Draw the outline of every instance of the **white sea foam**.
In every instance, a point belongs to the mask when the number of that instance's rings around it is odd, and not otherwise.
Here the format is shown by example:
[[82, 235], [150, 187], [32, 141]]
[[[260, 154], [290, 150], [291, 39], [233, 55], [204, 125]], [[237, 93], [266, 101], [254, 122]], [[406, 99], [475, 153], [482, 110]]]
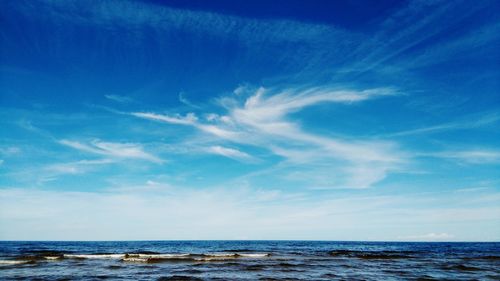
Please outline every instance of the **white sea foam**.
[[190, 254], [126, 254], [131, 258], [143, 258], [148, 259], [146, 258], [159, 259], [168, 259], [185, 258], [190, 256]]
[[64, 257], [68, 258], [72, 258], [91, 259], [121, 259], [125, 257], [125, 254], [64, 254]]
[[48, 260], [56, 260], [62, 258], [59, 256], [45, 256], [44, 258]]
[[241, 258], [260, 258], [269, 256], [271, 254], [263, 253], [247, 253], [243, 254], [237, 253], [206, 253], [208, 254], [203, 254], [201, 258], [197, 258], [196, 260], [203, 261], [212, 261], [223, 260]]
[[122, 259], [123, 261], [130, 262], [147, 262], [150, 260], [147, 258], [131, 257], [126, 257]]
[[27, 260], [0, 260], [0, 265], [12, 265], [28, 263], [31, 261]]
[[[242, 254], [238, 253], [216, 253], [194, 254], [151, 254], [131, 253], [128, 254], [64, 254], [65, 258], [94, 259], [120, 259], [127, 262], [148, 262], [152, 260], [159, 259], [166, 259], [164, 260], [173, 259], [187, 259], [191, 258], [198, 261], [213, 261], [230, 259], [243, 258], [262, 258], [270, 255], [266, 253], [246, 253]], [[56, 256], [47, 256], [44, 258], [51, 260], [55, 260], [61, 258]]]
[[237, 254], [233, 253], [206, 253], [208, 254], [204, 254], [204, 256], [208, 257], [212, 257], [219, 258], [217, 257], [224, 258], [230, 258], [237, 257]]
[[266, 257], [271, 255], [267, 253], [246, 253], [244, 254], [237, 254], [242, 257], [257, 258]]

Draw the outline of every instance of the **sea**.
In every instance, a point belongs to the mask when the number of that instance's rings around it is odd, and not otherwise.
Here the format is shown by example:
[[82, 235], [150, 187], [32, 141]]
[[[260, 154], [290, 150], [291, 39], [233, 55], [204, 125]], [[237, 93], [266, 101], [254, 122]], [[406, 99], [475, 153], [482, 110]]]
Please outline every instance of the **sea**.
[[16, 242], [2, 241], [0, 245], [0, 280], [7, 280], [265, 280], [500, 280], [500, 243], [435, 243], [363, 242], [301, 241], [162, 241], [98, 242]]

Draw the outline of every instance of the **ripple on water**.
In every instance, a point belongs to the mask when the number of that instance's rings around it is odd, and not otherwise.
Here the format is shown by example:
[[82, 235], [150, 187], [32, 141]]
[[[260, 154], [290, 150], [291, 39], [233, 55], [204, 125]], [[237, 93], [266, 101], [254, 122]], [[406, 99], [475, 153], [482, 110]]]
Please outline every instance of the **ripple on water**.
[[173, 276], [161, 277], [156, 280], [159, 281], [201, 281], [204, 279], [197, 277], [185, 275], [171, 275]]

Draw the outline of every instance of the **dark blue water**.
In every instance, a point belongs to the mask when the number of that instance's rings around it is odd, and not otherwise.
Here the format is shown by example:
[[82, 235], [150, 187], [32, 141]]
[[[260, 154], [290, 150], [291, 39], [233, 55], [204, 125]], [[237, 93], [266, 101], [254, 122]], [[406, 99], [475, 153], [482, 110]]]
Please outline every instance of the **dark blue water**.
[[214, 280], [500, 280], [500, 243], [396, 243], [374, 242], [322, 242], [300, 241], [150, 241], [136, 242], [0, 242], [0, 279], [5, 280]]

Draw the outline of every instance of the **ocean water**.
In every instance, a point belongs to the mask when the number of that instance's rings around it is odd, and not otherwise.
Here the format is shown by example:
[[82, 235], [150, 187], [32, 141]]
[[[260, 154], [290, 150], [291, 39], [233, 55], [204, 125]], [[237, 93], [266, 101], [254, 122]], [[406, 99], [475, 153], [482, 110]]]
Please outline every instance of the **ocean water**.
[[0, 280], [206, 280], [500, 280], [500, 243], [417, 243], [286, 241], [161, 241], [107, 242], [8, 242], [0, 242]]

